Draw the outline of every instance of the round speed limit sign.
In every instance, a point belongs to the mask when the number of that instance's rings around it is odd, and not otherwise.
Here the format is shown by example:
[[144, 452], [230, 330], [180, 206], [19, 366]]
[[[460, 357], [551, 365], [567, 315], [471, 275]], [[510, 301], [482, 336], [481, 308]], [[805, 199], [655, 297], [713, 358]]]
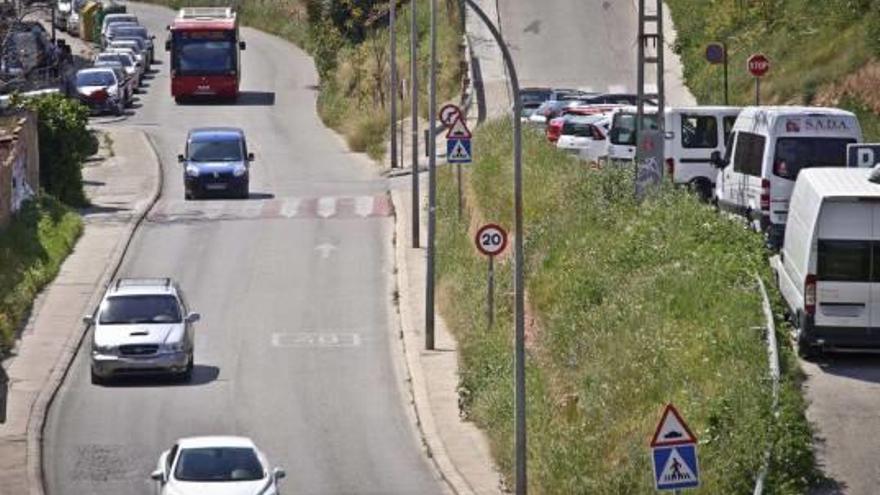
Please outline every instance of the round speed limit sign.
[[475, 239], [477, 249], [486, 256], [495, 256], [503, 252], [507, 244], [507, 233], [501, 226], [494, 224], [488, 224], [481, 227], [477, 232]]

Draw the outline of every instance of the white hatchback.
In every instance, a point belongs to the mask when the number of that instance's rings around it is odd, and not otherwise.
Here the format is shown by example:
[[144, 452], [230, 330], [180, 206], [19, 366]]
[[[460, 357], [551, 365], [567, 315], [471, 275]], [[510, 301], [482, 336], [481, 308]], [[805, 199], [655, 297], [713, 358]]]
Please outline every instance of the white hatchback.
[[266, 457], [249, 438], [232, 436], [206, 436], [180, 439], [168, 450], [161, 454], [155, 471], [151, 474], [151, 478], [158, 483], [160, 495], [278, 495], [278, 481], [286, 476], [285, 471], [279, 468], [270, 469]]

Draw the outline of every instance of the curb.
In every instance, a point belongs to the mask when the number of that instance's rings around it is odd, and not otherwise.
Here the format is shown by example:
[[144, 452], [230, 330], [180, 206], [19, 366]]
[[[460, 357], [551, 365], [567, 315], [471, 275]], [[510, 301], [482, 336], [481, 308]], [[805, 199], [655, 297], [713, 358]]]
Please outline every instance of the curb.
[[[45, 481], [42, 458], [43, 453], [42, 444], [48, 411], [76, 356], [88, 332], [84, 331], [72, 334], [65, 343], [64, 350], [57, 360], [47, 383], [40, 391], [32, 407], [29, 415], [26, 435], [27, 455], [27, 477], [30, 495], [45, 495]], [[116, 275], [127, 252], [135, 233], [159, 198], [164, 186], [163, 166], [154, 142], [144, 131], [136, 131], [141, 134], [153, 156], [158, 175], [158, 179], [149, 199], [146, 204], [129, 223], [123, 236], [118, 243], [97, 287], [101, 289], [95, 291], [89, 300], [88, 307], [95, 308], [99, 303], [105, 289]]]

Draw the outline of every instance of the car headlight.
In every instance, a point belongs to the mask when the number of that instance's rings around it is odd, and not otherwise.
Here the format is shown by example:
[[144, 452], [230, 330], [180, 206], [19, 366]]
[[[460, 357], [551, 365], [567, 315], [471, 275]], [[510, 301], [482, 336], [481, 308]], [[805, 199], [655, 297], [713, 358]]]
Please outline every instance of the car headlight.
[[237, 164], [233, 169], [233, 175], [236, 177], [240, 177], [246, 174], [247, 170], [246, 166], [243, 164]]
[[167, 343], [163, 344], [162, 349], [166, 352], [182, 352], [184, 349], [184, 342], [173, 342], [171, 343]]
[[93, 351], [100, 354], [116, 354], [116, 347], [111, 345], [103, 345], [93, 344]]
[[185, 170], [187, 175], [191, 177], [198, 177], [199, 175], [199, 170], [195, 165], [189, 164], [191, 165], [187, 165]]

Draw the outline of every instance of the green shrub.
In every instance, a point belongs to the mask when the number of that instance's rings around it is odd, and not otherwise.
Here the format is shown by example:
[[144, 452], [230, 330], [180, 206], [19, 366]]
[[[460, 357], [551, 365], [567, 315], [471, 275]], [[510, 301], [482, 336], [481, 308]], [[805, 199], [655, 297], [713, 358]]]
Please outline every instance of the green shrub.
[[38, 292], [55, 277], [63, 261], [71, 251], [82, 229], [81, 217], [50, 196], [43, 195], [26, 203], [6, 229], [0, 232], [0, 355], [5, 354], [13, 340], [15, 331], [22, 322]]
[[35, 112], [38, 116], [41, 187], [47, 192], [69, 205], [79, 207], [87, 204], [82, 182], [82, 165], [94, 148], [94, 139], [88, 131], [88, 109], [76, 101], [59, 94], [53, 94], [30, 99], [24, 102], [25, 106]]

